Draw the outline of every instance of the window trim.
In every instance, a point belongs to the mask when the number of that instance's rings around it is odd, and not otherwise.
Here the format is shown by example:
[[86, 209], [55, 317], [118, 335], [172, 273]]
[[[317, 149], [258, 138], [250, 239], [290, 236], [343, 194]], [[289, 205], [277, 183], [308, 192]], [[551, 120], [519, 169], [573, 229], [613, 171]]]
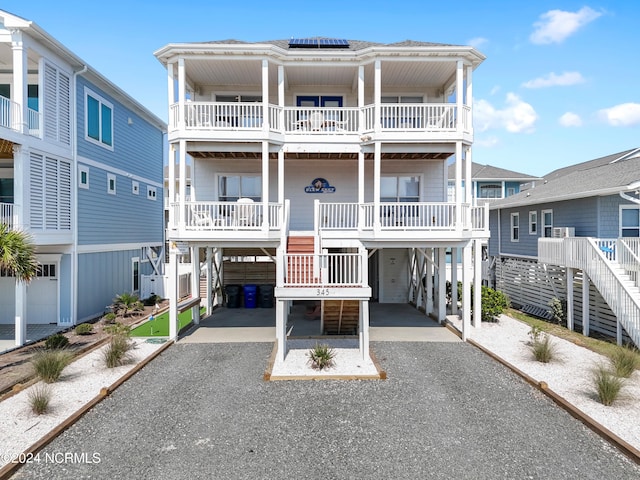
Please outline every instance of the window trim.
[[[403, 203], [400, 199], [399, 190], [399, 186], [398, 182], [401, 177], [418, 177], [418, 194], [417, 199], [413, 202], [405, 202], [408, 203], [416, 203], [422, 201], [422, 190], [424, 185], [423, 180], [423, 175], [416, 173], [403, 173], [401, 174], [385, 174], [381, 175], [381, 181], [383, 177], [384, 178], [394, 178], [396, 181], [396, 199], [391, 203]], [[380, 192], [381, 200], [379, 201], [383, 202], [382, 197], [382, 192]], [[403, 198], [410, 198], [407, 196]]]
[[[107, 193], [114, 195], [116, 195], [117, 191], [117, 180], [116, 175], [111, 173], [107, 173]], [[113, 181], [113, 189], [111, 189], [111, 181]]]
[[[537, 235], [538, 233], [538, 220], [537, 211], [529, 211], [529, 234], [532, 235]], [[535, 217], [535, 221], [531, 220], [534, 215]], [[535, 229], [532, 229], [532, 225], [533, 227], [535, 224]]]
[[139, 190], [140, 190], [138, 181], [132, 181], [132, 194], [135, 195], [139, 195]]
[[147, 185], [147, 199], [149, 200], [156, 201], [157, 199], [157, 192], [156, 187], [149, 185]]
[[258, 199], [256, 196], [247, 195], [243, 195], [242, 190], [237, 198], [252, 198], [256, 202], [261, 202], [263, 197], [262, 186], [262, 176], [260, 173], [252, 172], [245, 172], [241, 173], [235, 172], [227, 172], [216, 175], [216, 182], [215, 186], [216, 190], [216, 198], [220, 201], [234, 202], [238, 200], [228, 200], [228, 198], [235, 198], [235, 196], [230, 195], [222, 196], [220, 188], [220, 184], [221, 178], [228, 177], [240, 177], [240, 190], [242, 187], [242, 177], [256, 177], [260, 179], [260, 194]]
[[[89, 189], [90, 185], [89, 172], [89, 167], [84, 165], [78, 165], [78, 187], [81, 188], [85, 189]], [[86, 181], [84, 182], [83, 183], [82, 178], [83, 174], [86, 174]]]
[[[553, 236], [553, 210], [551, 209], [544, 209], [546, 210], [541, 210], [541, 214], [543, 222], [542, 221], [543, 226], [542, 237], [545, 238], [552, 238]], [[548, 226], [545, 222], [545, 217], [547, 213], [551, 215], [551, 222]], [[547, 233], [547, 229], [549, 229], [549, 235], [545, 234]]]
[[[132, 293], [136, 293], [140, 291], [140, 282], [141, 278], [140, 273], [140, 265], [141, 267], [140, 257], [131, 257], [131, 278], [132, 284], [131, 282]], [[136, 290], [136, 282], [138, 287]], [[135, 267], [137, 263], [137, 268]]]
[[[510, 213], [510, 236], [511, 242], [519, 242], [519, 236], [520, 224], [519, 219], [520, 215], [518, 211], [518, 213]], [[517, 219], [516, 223], [513, 219]]]
[[[114, 150], [115, 137], [114, 132], [114, 108], [113, 104], [97, 93], [85, 86], [84, 91], [84, 113], [85, 117], [84, 122], [84, 132], [85, 140], [91, 143], [112, 151]], [[89, 113], [88, 111], [89, 105], [88, 97], [91, 97], [98, 102], [99, 106], [98, 121], [99, 139], [95, 139], [89, 135]], [[111, 112], [110, 124], [111, 140], [110, 144], [103, 141], [102, 106], [109, 108]]]
[[[619, 234], [618, 232], [619, 237], [623, 238], [623, 229], [639, 229], [640, 227], [628, 227], [624, 228], [622, 222], [622, 214], [623, 210], [633, 210], [637, 211], [639, 218], [640, 216], [640, 207], [635, 205], [619, 205]], [[639, 219], [640, 224], [640, 218]]]

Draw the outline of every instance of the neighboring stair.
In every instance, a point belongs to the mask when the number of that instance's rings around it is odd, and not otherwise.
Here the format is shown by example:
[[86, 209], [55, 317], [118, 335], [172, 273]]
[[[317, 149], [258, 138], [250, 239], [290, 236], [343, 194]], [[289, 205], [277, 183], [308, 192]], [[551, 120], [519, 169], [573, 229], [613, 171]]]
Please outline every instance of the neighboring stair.
[[359, 325], [360, 303], [358, 300], [322, 300], [322, 330], [324, 335], [357, 335]]

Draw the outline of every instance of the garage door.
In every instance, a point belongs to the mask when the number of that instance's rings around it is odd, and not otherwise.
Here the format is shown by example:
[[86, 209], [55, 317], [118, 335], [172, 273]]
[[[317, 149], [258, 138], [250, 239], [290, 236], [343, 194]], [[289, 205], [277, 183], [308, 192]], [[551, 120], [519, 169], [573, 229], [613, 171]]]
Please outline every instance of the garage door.
[[41, 264], [37, 277], [31, 281], [27, 288], [27, 324], [41, 324], [58, 323], [58, 279], [57, 272], [58, 268], [56, 263], [48, 263], [46, 264]]

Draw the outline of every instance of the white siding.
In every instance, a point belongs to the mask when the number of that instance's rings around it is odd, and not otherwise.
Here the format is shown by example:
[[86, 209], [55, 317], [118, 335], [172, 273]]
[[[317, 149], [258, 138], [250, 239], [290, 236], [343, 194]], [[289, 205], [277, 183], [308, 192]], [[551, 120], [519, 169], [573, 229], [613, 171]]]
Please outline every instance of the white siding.
[[379, 303], [406, 303], [408, 300], [409, 276], [408, 263], [408, 251], [405, 249], [384, 249], [380, 251], [380, 267], [379, 286], [380, 284], [379, 299]]

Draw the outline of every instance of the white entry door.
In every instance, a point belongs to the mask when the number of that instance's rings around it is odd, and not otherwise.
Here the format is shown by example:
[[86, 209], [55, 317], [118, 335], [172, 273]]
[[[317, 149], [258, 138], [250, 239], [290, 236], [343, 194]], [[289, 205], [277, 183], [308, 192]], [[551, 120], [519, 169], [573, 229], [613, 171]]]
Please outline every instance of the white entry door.
[[43, 324], [58, 323], [59, 318], [58, 309], [58, 263], [47, 263], [40, 265], [40, 269], [37, 277], [33, 279], [27, 288], [27, 324]]

